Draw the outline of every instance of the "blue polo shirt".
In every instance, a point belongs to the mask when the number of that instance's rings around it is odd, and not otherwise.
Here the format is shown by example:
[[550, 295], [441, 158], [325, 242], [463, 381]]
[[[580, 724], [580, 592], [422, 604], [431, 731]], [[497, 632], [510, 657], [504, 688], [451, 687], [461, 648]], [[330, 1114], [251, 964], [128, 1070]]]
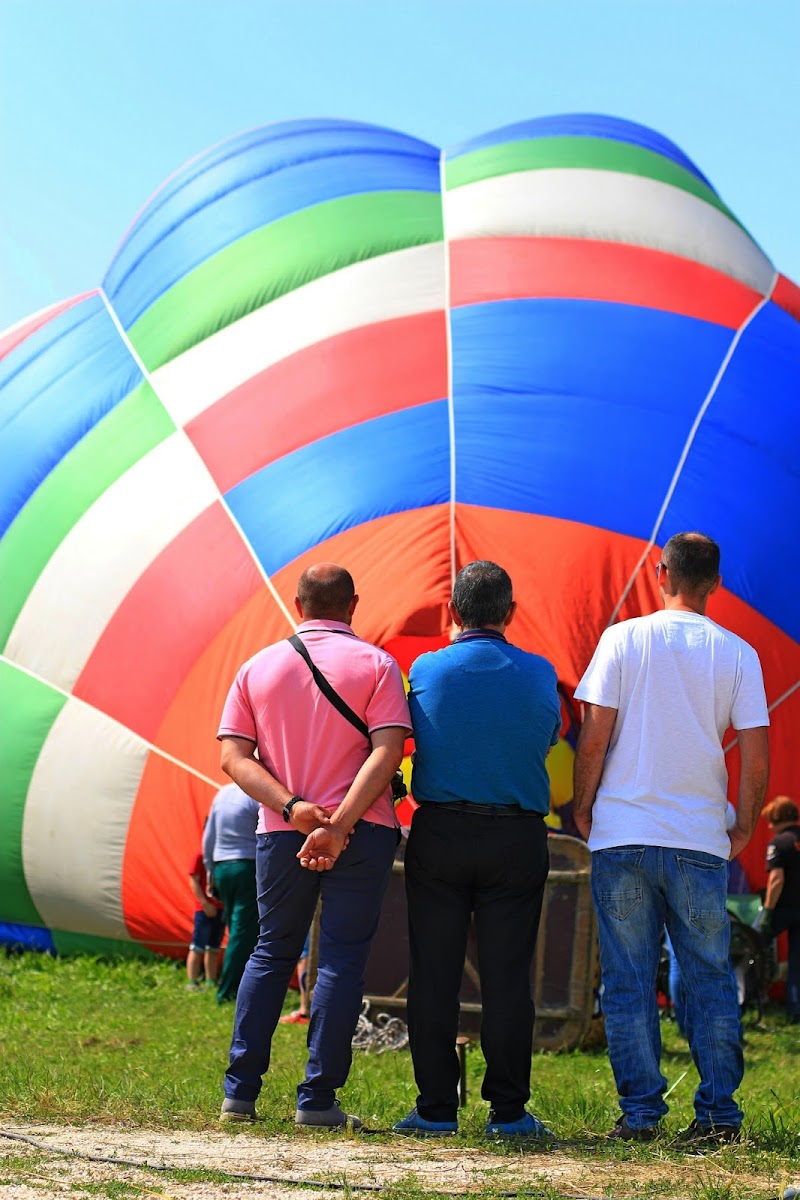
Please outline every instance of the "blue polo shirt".
[[544, 761], [549, 748], [557, 743], [561, 720], [556, 671], [546, 659], [509, 644], [502, 635], [486, 630], [467, 631], [448, 647], [419, 657], [411, 667], [409, 701], [416, 748], [411, 789], [416, 801], [443, 803], [459, 801], [496, 805], [516, 805], [545, 815], [549, 809], [550, 787]]

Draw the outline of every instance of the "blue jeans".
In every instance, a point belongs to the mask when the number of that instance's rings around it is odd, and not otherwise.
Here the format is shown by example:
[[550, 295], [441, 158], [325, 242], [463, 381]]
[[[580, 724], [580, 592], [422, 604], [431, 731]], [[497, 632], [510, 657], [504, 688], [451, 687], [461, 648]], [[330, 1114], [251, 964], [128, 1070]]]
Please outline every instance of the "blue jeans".
[[396, 830], [362, 821], [358, 823], [347, 848], [331, 871], [319, 873], [302, 868], [295, 856], [306, 838], [295, 831], [258, 835], [256, 861], [260, 934], [239, 986], [229, 1066], [223, 1088], [228, 1099], [256, 1100], [270, 1061], [271, 1043], [293, 971], [300, 956], [319, 896], [322, 900], [317, 984], [314, 990], [308, 1030], [308, 1058], [305, 1080], [297, 1089], [298, 1108], [321, 1111], [333, 1106], [336, 1089], [344, 1085], [352, 1062], [351, 1041], [361, 1007], [365, 967], [397, 845]]
[[633, 1129], [655, 1125], [668, 1110], [663, 1097], [668, 1083], [660, 1069], [661, 1043], [656, 984], [661, 932], [665, 924], [678, 962], [685, 991], [686, 1035], [701, 1080], [693, 1100], [697, 1119], [703, 1125], [741, 1125], [742, 1113], [733, 1098], [744, 1072], [736, 987], [729, 963], [729, 919], [726, 911], [727, 863], [722, 859], [699, 851], [630, 845], [592, 853], [592, 891], [598, 918], [603, 991], [603, 1002], [610, 1057], [623, 1113]]

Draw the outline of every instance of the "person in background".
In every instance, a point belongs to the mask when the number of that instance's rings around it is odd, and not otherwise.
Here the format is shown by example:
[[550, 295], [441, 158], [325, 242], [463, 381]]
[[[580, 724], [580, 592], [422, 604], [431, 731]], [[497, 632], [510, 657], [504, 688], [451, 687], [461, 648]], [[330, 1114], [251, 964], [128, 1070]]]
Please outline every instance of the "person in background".
[[754, 924], [764, 938], [769, 939], [787, 931], [789, 946], [785, 997], [787, 1017], [791, 1024], [800, 1024], [800, 813], [796, 804], [788, 796], [779, 796], [766, 807], [764, 813], [774, 834], [768, 845], [766, 857], [767, 883], [764, 902]]
[[189, 877], [191, 890], [196, 902], [192, 940], [186, 962], [187, 974], [186, 990], [199, 992], [201, 976], [204, 976], [207, 985], [213, 985], [217, 981], [219, 949], [225, 929], [222, 903], [207, 894], [207, 876], [201, 852], [197, 852], [190, 865]]
[[410, 948], [408, 1030], [418, 1095], [415, 1108], [393, 1127], [398, 1134], [433, 1137], [457, 1132], [459, 1062], [456, 1048], [460, 990], [470, 919], [474, 913], [481, 989], [481, 1044], [487, 1064], [481, 1093], [490, 1106], [486, 1135], [495, 1138], [549, 1139], [553, 1134], [525, 1107], [529, 1098], [534, 1012], [530, 976], [549, 864], [545, 817], [549, 810], [550, 787], [544, 759], [558, 738], [562, 717], [555, 670], [547, 660], [510, 644], [505, 636], [517, 607], [508, 573], [494, 562], [478, 561], [466, 565], [456, 577], [449, 609], [459, 633], [450, 646], [418, 658], [411, 668], [409, 702], [416, 744], [411, 791], [420, 806], [414, 815], [405, 856]]
[[217, 999], [220, 1004], [235, 999], [244, 969], [258, 936], [258, 916], [255, 873], [256, 829], [260, 806], [232, 782], [220, 789], [213, 801], [203, 835], [203, 858], [209, 880], [209, 899], [216, 895], [223, 904], [228, 934], [228, 942], [218, 983]]
[[[733, 1098], [744, 1074], [737, 990], [729, 961], [730, 926], [726, 906], [728, 859], [737, 856], [753, 836], [768, 780], [768, 715], [761, 668], [755, 649], [705, 616], [708, 599], [720, 586], [718, 545], [707, 536], [692, 531], [669, 538], [655, 569], [665, 610], [608, 627], [574, 695], [585, 704], [574, 768], [575, 819], [592, 852], [592, 893], [598, 920], [606, 1034], [622, 1115], [609, 1136], [626, 1141], [652, 1141], [667, 1107], [664, 1098], [668, 1082], [660, 1070], [661, 1045], [656, 990], [661, 931], [665, 924], [677, 957], [686, 993], [686, 1033], [700, 1079], [694, 1098], [695, 1118], [682, 1137], [695, 1146], [739, 1140], [742, 1112]], [[735, 825], [726, 830], [727, 772], [721, 740], [731, 724], [738, 732], [741, 766]]]

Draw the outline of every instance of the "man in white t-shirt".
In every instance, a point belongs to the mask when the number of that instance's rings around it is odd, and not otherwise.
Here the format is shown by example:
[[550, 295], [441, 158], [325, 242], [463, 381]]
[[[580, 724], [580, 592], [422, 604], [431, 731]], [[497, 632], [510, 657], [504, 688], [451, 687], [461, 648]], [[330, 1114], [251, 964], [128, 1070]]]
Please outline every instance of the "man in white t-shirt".
[[[700, 533], [680, 533], [669, 539], [656, 569], [665, 610], [607, 628], [575, 695], [584, 702], [584, 721], [575, 758], [574, 817], [592, 852], [592, 891], [598, 918], [606, 1030], [622, 1115], [610, 1136], [624, 1140], [651, 1141], [667, 1108], [664, 1097], [667, 1082], [660, 1069], [661, 1042], [655, 988], [661, 932], [665, 924], [686, 986], [686, 1032], [701, 1081], [695, 1095], [695, 1120], [683, 1136], [693, 1143], [737, 1141], [743, 1116], [733, 1097], [743, 1077], [737, 994], [728, 958], [729, 924], [726, 909], [727, 860], [738, 855], [751, 838], [765, 795], [768, 776], [768, 715], [759, 659], [750, 645], [704, 616], [708, 598], [720, 585], [718, 545]], [[738, 734], [742, 765], [735, 824], [726, 831], [727, 773], [721, 739], [731, 724]]]

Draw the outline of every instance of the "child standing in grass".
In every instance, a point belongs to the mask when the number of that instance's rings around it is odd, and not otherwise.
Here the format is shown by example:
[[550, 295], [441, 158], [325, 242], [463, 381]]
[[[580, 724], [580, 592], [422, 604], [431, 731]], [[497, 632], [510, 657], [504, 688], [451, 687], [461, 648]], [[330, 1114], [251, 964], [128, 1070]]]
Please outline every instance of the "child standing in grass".
[[207, 880], [202, 853], [198, 852], [192, 860], [189, 874], [190, 886], [196, 902], [192, 941], [186, 961], [187, 973], [187, 991], [199, 991], [201, 975], [203, 971], [208, 985], [216, 983], [218, 972], [218, 954], [225, 928], [222, 903], [208, 896], [206, 888]]

